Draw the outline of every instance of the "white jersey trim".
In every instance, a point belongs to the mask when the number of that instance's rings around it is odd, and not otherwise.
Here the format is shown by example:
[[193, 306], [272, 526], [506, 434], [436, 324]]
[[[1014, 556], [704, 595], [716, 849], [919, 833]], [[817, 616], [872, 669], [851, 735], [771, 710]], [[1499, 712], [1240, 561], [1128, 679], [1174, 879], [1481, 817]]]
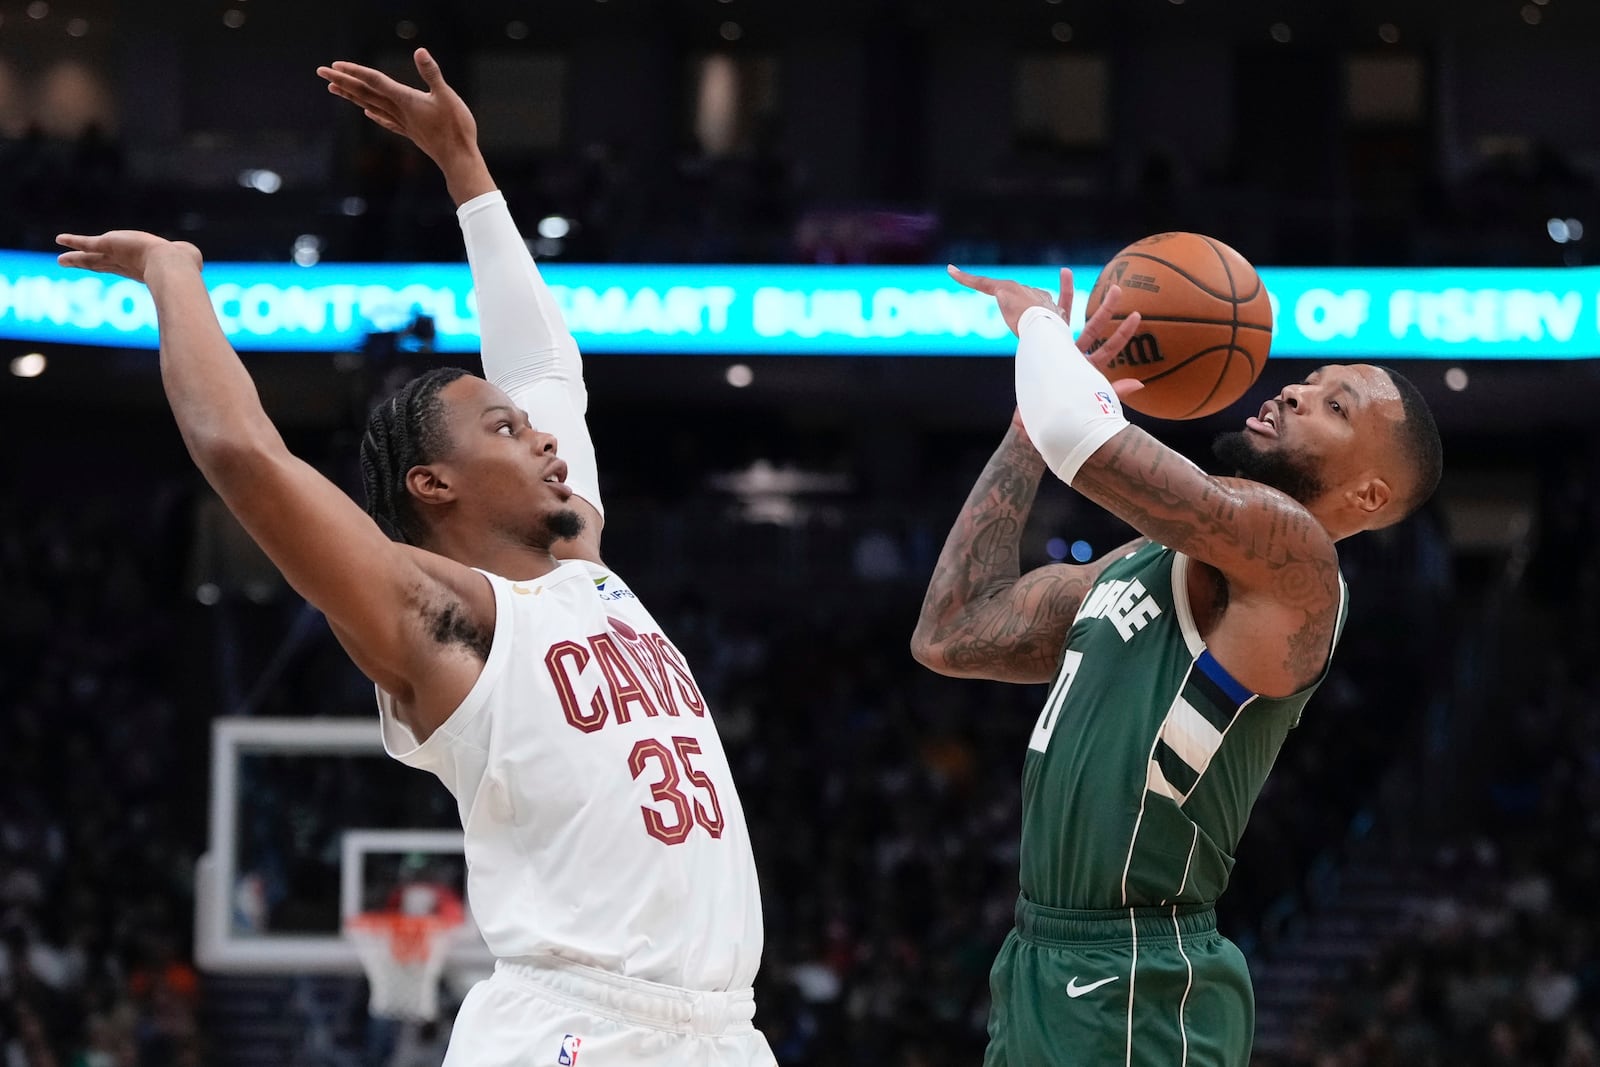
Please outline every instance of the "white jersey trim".
[[1129, 992], [1127, 1004], [1126, 1047], [1125, 1066], [1131, 1067], [1132, 1057], [1133, 1021], [1138, 951], [1137, 919], [1134, 909], [1129, 908], [1130, 931], [1132, 936], [1132, 957], [1129, 969]]
[[1190, 559], [1180, 552], [1174, 552], [1171, 570], [1171, 580], [1174, 603], [1182, 634], [1191, 656], [1196, 658], [1205, 650], [1206, 646], [1197, 626], [1190, 603], [1187, 582]]
[[404, 764], [426, 768], [432, 761], [434, 753], [447, 745], [449, 736], [457, 734], [485, 705], [511, 653], [514, 626], [513, 613], [508, 590], [493, 580], [487, 572], [479, 571], [493, 592], [496, 612], [495, 625], [489, 654], [477, 679], [463, 700], [444, 722], [420, 745], [414, 735], [394, 713], [394, 697], [375, 685], [383, 743], [388, 755]]
[[1180, 1067], [1187, 1067], [1188, 1055], [1188, 1045], [1186, 1023], [1186, 1008], [1187, 1000], [1193, 986], [1193, 965], [1183, 946], [1181, 926], [1178, 921], [1177, 907], [1174, 903], [1172, 914], [1178, 949], [1185, 963], [1187, 976], [1185, 989], [1178, 1008], [1178, 1018], [1182, 1040], [1182, 1058]]

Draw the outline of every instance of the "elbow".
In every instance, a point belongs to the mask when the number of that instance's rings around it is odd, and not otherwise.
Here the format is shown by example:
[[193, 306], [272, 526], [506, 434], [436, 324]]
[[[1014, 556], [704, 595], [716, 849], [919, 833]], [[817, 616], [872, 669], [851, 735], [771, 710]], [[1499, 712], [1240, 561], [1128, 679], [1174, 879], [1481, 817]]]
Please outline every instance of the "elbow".
[[258, 476], [265, 467], [275, 462], [285, 450], [281, 440], [274, 434], [257, 434], [244, 430], [230, 429], [220, 426], [186, 427], [183, 434], [186, 446], [197, 466], [213, 486], [220, 491], [228, 485]]
[[942, 646], [919, 626], [912, 636], [910, 643], [911, 656], [918, 664], [936, 673], [943, 674], [949, 673]]
[[910, 642], [910, 651], [913, 659], [918, 663], [927, 667], [933, 652], [931, 644], [920, 629], [912, 634]]

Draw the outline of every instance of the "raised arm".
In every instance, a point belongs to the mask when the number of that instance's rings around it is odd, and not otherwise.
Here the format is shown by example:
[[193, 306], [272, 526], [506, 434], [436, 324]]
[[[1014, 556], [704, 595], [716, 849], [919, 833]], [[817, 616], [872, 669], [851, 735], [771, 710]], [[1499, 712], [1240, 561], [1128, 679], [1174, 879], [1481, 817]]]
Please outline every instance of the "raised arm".
[[188, 450], [208, 482], [299, 593], [323, 611], [354, 660], [372, 680], [424, 717], [444, 717], [463, 699], [480, 672], [483, 659], [467, 644], [433, 636], [448, 631], [493, 634], [495, 611], [492, 590], [483, 578], [453, 561], [392, 542], [354, 502], [311, 467], [291, 454], [262, 408], [255, 387], [218, 324], [201, 274], [201, 258], [196, 248], [134, 231], [114, 231], [97, 237], [61, 235], [63, 265], [126, 276], [148, 285], [158, 313], [162, 383]]
[[[1296, 602], [1310, 589], [1326, 588], [1331, 609], [1337, 602], [1337, 559], [1332, 538], [1301, 504], [1280, 491], [1254, 481], [1214, 477], [1121, 417], [1120, 406], [1110, 415], [1082, 398], [1107, 389], [1107, 382], [1096, 366], [1073, 346], [1069, 328], [1054, 309], [1034, 307], [1021, 316], [1017, 371], [1022, 415], [1030, 430], [1056, 447], [1042, 446], [1048, 464], [1055, 453], [1069, 453], [1051, 468], [1076, 489], [1154, 540], [1210, 565], [1225, 575], [1231, 588]], [[1094, 433], [1082, 432], [1092, 421]], [[1081, 442], [1068, 450], [1068, 441]]]
[[579, 349], [512, 218], [502, 193], [496, 188], [478, 147], [475, 121], [464, 100], [447, 84], [435, 60], [422, 48], [413, 57], [427, 91], [410, 88], [371, 68], [343, 61], [317, 69], [332, 93], [356, 103], [373, 122], [410, 140], [439, 166], [457, 208], [476, 290], [481, 329], [481, 347], [485, 376], [528, 412], [534, 426], [557, 437], [559, 455], [567, 462], [574, 506], [586, 519], [581, 537], [554, 546], [558, 557], [598, 559], [604, 512], [593, 445], [585, 420], [588, 400]]
[[1137, 546], [1130, 543], [1086, 566], [1050, 565], [1020, 574], [1019, 543], [1046, 466], [1016, 419], [979, 477], [945, 543], [928, 588], [911, 644], [913, 656], [923, 665], [941, 674], [1022, 683], [1048, 682], [1058, 668], [1067, 633], [1083, 599], [1104, 567]]
[[1278, 666], [1256, 667], [1250, 676], [1259, 690], [1283, 694], [1301, 689], [1321, 672], [1330, 653], [1341, 598], [1336, 549], [1326, 530], [1296, 501], [1279, 491], [1253, 481], [1210, 476], [1138, 427], [1127, 426], [1094, 453], [1073, 478], [1072, 487], [1153, 539], [1217, 569], [1227, 582], [1229, 601], [1256, 611], [1287, 644]]
[[[1058, 667], [1067, 632], [1083, 598], [1105, 566], [1136, 546], [1129, 544], [1086, 566], [1049, 565], [1021, 575], [1018, 545], [1047, 463], [1027, 436], [1020, 413], [974, 487], [946, 541], [935, 568], [912, 641], [914, 658], [941, 674], [1025, 683], [1050, 681]], [[1139, 326], [1136, 314], [1107, 337], [1120, 292], [1115, 290], [1085, 327], [1081, 343], [1087, 347], [1104, 338], [1098, 349], [1106, 360], [1120, 352]], [[1071, 273], [1063, 270], [1058, 297], [1033, 289], [1034, 296], [1052, 307], [1071, 308], [1073, 287]], [[1140, 387], [1132, 382], [1118, 386], [1124, 393]]]
[[1260, 633], [1286, 640], [1286, 655], [1271, 665], [1250, 670], [1259, 691], [1292, 692], [1316, 678], [1329, 653], [1340, 600], [1337, 556], [1332, 537], [1302, 505], [1282, 492], [1253, 481], [1212, 476], [1125, 419], [1101, 370], [1108, 362], [1099, 350], [1088, 358], [1076, 347], [1058, 306], [1024, 286], [955, 272], [962, 283], [994, 295], [1019, 338], [1016, 369], [1019, 404], [1023, 421], [1050, 469], [1070, 485], [1151, 539], [1216, 569], [1227, 584], [1227, 604], [1251, 611]]

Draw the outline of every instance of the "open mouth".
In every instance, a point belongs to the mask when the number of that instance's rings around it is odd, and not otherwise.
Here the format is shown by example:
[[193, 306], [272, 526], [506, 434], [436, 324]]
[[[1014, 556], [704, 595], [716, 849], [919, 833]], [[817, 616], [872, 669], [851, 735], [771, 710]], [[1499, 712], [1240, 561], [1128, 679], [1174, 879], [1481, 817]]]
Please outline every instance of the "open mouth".
[[571, 496], [571, 490], [566, 484], [566, 479], [568, 475], [568, 467], [565, 462], [557, 460], [549, 468], [542, 481], [552, 486], [565, 498]]
[[1279, 436], [1278, 425], [1278, 411], [1275, 402], [1269, 400], [1263, 406], [1258, 415], [1247, 419], [1245, 423], [1247, 429], [1275, 438]]

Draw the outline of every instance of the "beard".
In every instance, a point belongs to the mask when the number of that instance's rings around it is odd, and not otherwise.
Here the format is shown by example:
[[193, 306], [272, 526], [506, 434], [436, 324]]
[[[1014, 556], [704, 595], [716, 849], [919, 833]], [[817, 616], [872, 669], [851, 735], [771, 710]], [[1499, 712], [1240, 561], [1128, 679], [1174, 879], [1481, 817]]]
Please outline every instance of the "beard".
[[553, 541], [567, 540], [578, 537], [585, 528], [585, 521], [574, 509], [564, 508], [549, 513], [545, 518], [545, 525]]
[[1282, 492], [1303, 504], [1309, 504], [1324, 493], [1325, 484], [1312, 458], [1291, 448], [1261, 449], [1252, 446], [1248, 439], [1248, 432], [1242, 430], [1219, 434], [1213, 441], [1212, 449], [1217, 458], [1242, 477], [1265, 484]]

